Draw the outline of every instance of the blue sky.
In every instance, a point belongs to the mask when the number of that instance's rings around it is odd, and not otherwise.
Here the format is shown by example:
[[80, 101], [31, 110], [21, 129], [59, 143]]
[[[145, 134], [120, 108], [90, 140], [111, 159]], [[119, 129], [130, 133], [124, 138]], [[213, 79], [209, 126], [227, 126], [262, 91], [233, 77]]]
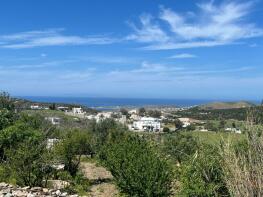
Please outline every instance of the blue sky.
[[0, 90], [9, 91], [12, 95], [27, 96], [81, 96], [114, 97], [159, 98], [229, 99], [263, 99], [263, 4], [263, 0], [245, 1], [222, 1], [142, 0], [98, 0], [94, 1], [78, 0], [45, 0], [40, 1], [30, 0], [23, 1], [17, 0], [1, 0], [0, 14]]

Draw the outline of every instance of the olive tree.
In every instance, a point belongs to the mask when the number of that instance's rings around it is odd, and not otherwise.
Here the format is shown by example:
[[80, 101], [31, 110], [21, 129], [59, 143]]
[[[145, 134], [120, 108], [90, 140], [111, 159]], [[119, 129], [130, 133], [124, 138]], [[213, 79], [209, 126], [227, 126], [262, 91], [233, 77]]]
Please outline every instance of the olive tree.
[[123, 192], [129, 196], [139, 196], [143, 197], [162, 196], [168, 196], [171, 194], [172, 170], [169, 164], [166, 159], [161, 156], [154, 147], [149, 144], [146, 140], [138, 136], [125, 135], [119, 138], [115, 138], [104, 147], [104, 151], [100, 154], [100, 158], [105, 165], [110, 171], [114, 177], [119, 188]]

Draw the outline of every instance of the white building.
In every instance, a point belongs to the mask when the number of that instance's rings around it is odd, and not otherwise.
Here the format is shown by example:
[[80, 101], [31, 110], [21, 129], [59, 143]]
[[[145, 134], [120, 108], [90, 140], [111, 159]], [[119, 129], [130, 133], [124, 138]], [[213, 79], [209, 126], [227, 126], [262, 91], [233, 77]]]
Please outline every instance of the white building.
[[46, 117], [45, 119], [51, 122], [52, 125], [59, 125], [61, 120], [61, 118], [55, 117]]
[[225, 131], [228, 131], [233, 132], [239, 134], [241, 134], [242, 133], [240, 129], [236, 128], [226, 128]]
[[85, 113], [81, 107], [77, 108], [78, 107], [74, 107], [73, 109], [72, 107], [72, 112], [73, 114], [77, 114], [81, 115], [85, 114]]
[[161, 123], [159, 119], [150, 117], [142, 117], [139, 121], [135, 121], [132, 126], [134, 130], [147, 131], [153, 132], [157, 132], [160, 131], [161, 127]]
[[36, 105], [32, 105], [29, 107], [33, 110], [37, 110], [41, 109], [41, 106], [34, 104]]

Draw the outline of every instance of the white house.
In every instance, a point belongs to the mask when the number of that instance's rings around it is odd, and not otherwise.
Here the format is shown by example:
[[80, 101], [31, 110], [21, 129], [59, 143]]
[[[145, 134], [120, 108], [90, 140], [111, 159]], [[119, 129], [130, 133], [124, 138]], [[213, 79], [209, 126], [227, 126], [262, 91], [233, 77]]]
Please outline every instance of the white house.
[[226, 128], [225, 131], [228, 131], [233, 132], [239, 134], [241, 134], [242, 133], [240, 129], [236, 128]]
[[77, 108], [78, 107], [76, 107], [72, 108], [72, 110], [73, 114], [77, 114], [82, 115], [85, 113], [81, 107]]
[[60, 123], [61, 118], [55, 117], [46, 117], [45, 119], [51, 122], [52, 125], [59, 125]]
[[32, 105], [29, 107], [33, 110], [37, 110], [41, 109], [41, 106], [40, 106], [36, 104]]
[[134, 122], [132, 127], [133, 127], [134, 130], [147, 131], [153, 132], [157, 132], [160, 131], [161, 127], [161, 123], [159, 119], [151, 117], [143, 117], [139, 120]]

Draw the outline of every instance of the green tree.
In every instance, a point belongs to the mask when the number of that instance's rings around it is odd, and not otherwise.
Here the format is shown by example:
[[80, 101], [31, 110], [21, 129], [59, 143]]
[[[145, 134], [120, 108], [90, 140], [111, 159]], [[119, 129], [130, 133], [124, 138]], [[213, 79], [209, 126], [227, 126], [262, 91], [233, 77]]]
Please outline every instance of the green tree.
[[190, 135], [183, 134], [179, 133], [174, 134], [176, 135], [171, 136], [167, 136], [164, 141], [163, 146], [163, 152], [170, 156], [171, 159], [176, 162], [180, 163], [183, 161], [187, 160], [196, 152], [198, 148], [198, 144], [196, 140]]
[[178, 131], [179, 130], [183, 128], [183, 124], [179, 119], [175, 119], [174, 122], [175, 127]]
[[15, 177], [18, 185], [27, 186], [43, 186], [43, 183], [46, 183], [48, 179], [51, 175], [53, 171], [50, 165], [50, 157], [46, 148], [46, 144], [42, 141], [38, 139], [39, 140], [29, 140], [19, 144], [15, 149], [9, 149], [6, 154], [7, 156], [7, 162], [6, 164], [7, 168], [11, 173], [13, 177]]
[[100, 121], [97, 124], [96, 121], [91, 122], [90, 127], [89, 125], [89, 130], [92, 131], [93, 135], [95, 139], [95, 151], [99, 153], [100, 149], [105, 143], [110, 133], [115, 132], [121, 132], [126, 131], [126, 127], [121, 124], [119, 124], [115, 121], [112, 119], [107, 119]]
[[152, 117], [156, 118], [160, 118], [161, 114], [161, 111], [157, 110], [149, 110], [148, 113], [149, 116]]
[[65, 164], [65, 168], [63, 168], [69, 172], [71, 176], [75, 176], [78, 170], [79, 165], [81, 160], [81, 156], [84, 155], [90, 155], [93, 153], [91, 141], [92, 139], [91, 135], [90, 135], [86, 132], [76, 130], [68, 132], [62, 141], [56, 145], [55, 150], [56, 155], [58, 155], [61, 162]]
[[164, 127], [163, 130], [163, 132], [168, 133], [170, 132], [170, 129], [168, 127]]
[[15, 119], [14, 114], [15, 113], [6, 109], [0, 109], [0, 130], [1, 130], [13, 124], [13, 123]]
[[154, 147], [150, 146], [146, 140], [138, 136], [124, 135], [126, 136], [116, 138], [107, 144], [104, 148], [100, 155], [100, 158], [105, 165], [109, 169], [116, 180], [117, 184], [121, 191], [125, 193], [129, 196], [148, 197], [156, 196], [157, 197], [168, 196], [171, 194], [172, 170], [166, 159], [161, 156]]
[[141, 107], [143, 108], [139, 108], [139, 114], [140, 116], [144, 116], [146, 112], [145, 108]]
[[121, 108], [120, 110], [121, 114], [127, 116], [128, 114], [128, 110], [124, 108]]
[[26, 124], [19, 122], [7, 128], [6, 128], [0, 132], [0, 158], [3, 160], [7, 159], [6, 158], [6, 153], [5, 155], [6, 150], [10, 150], [11, 149], [15, 150], [20, 144], [25, 143], [29, 140], [35, 140], [40, 138], [41, 136], [42, 138], [42, 134], [38, 131], [29, 127]]
[[2, 109], [6, 109], [12, 111], [13, 111], [15, 107], [14, 104], [13, 100], [12, 99], [8, 93], [6, 92], [0, 92], [0, 110]]

